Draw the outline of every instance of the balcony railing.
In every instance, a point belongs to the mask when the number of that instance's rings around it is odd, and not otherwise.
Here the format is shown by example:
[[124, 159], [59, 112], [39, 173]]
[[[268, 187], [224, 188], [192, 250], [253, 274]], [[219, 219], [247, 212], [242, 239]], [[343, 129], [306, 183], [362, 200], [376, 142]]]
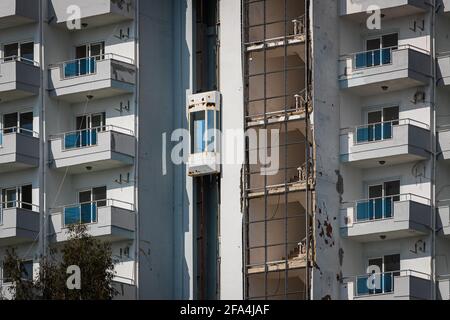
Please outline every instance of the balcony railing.
[[131, 211], [134, 211], [134, 205], [123, 201], [110, 199], [107, 199], [90, 202], [82, 203], [74, 205], [67, 206], [63, 208], [63, 227], [68, 227], [72, 225], [81, 224], [94, 224], [98, 222], [98, 212], [99, 208], [106, 207], [116, 207]]
[[[340, 59], [342, 61], [351, 60], [351, 68], [353, 71], [370, 68], [393, 64], [395, 62], [393, 57], [394, 55], [393, 53], [397, 51], [408, 50], [410, 49], [429, 55], [429, 51], [412, 45], [399, 45], [394, 47], [382, 48], [378, 49], [342, 55]], [[349, 73], [349, 66], [347, 65], [345, 72], [346, 77]]]
[[356, 139], [355, 144], [361, 144], [370, 142], [374, 142], [392, 139], [393, 137], [393, 127], [399, 125], [414, 125], [425, 129], [429, 129], [429, 126], [426, 124], [415, 120], [409, 119], [402, 119], [398, 120], [395, 120], [376, 123], [360, 126], [356, 127], [355, 131], [356, 135], [355, 134]]
[[403, 194], [399, 195], [395, 195], [377, 198], [362, 200], [356, 202], [356, 215], [353, 220], [357, 223], [390, 219], [394, 217], [394, 203], [402, 201], [414, 201], [420, 203], [429, 204], [430, 200], [423, 197], [411, 194]]
[[369, 142], [386, 140], [392, 138], [393, 130], [393, 126], [398, 124], [398, 120], [394, 121], [375, 123], [371, 124], [357, 127], [356, 132], [356, 142], [357, 144]]
[[36, 138], [39, 138], [39, 133], [33, 131], [28, 129], [16, 127], [12, 127], [10, 128], [5, 128], [1, 130], [0, 131], [0, 149], [3, 145], [3, 139], [4, 135], [12, 134], [16, 134], [16, 133]]
[[96, 146], [98, 142], [98, 133], [105, 132], [114, 131], [119, 133], [123, 133], [129, 135], [134, 135], [133, 131], [128, 129], [116, 126], [110, 125], [104, 125], [106, 126], [94, 127], [96, 128], [84, 129], [65, 133], [51, 138], [63, 137], [63, 150], [71, 150], [84, 148], [94, 146]]
[[22, 209], [35, 212], [39, 212], [39, 206], [20, 201], [16, 200], [12, 201], [11, 201], [0, 203], [0, 226], [3, 225], [3, 219], [4, 211], [10, 209]]
[[428, 280], [430, 279], [430, 276], [424, 273], [411, 270], [403, 270], [399, 271], [369, 274], [355, 277], [355, 283], [354, 293], [355, 297], [361, 297], [373, 295], [392, 294], [395, 290], [395, 283], [394, 279], [397, 277], [406, 276], [411, 276], [421, 278]]
[[[62, 79], [68, 79], [95, 74], [97, 73], [97, 65], [99, 61], [110, 60], [115, 60], [131, 64], [134, 64], [134, 60], [130, 58], [112, 53], [102, 54], [103, 55], [92, 56], [74, 60], [63, 62], [59, 65], [62, 69]], [[55, 67], [55, 65], [50, 65], [49, 68]]]
[[[96, 73], [96, 69], [97, 63], [96, 65], [97, 57], [88, 57], [86, 58], [79, 59], [72, 61], [68, 62], [64, 62], [63, 67], [64, 75], [63, 77], [64, 79], [77, 77]], [[99, 61], [104, 59], [102, 57], [98, 57]]]
[[397, 47], [393, 47], [389, 48], [386, 48], [356, 53], [353, 60], [354, 62], [354, 69], [359, 69], [378, 66], [384, 65], [391, 64], [392, 60], [392, 51], [397, 49]]
[[[8, 57], [0, 58], [0, 65], [4, 63], [13, 62], [21, 62], [39, 67], [39, 63], [30, 59], [18, 56], [10, 56]], [[1, 68], [0, 70], [1, 72]]]

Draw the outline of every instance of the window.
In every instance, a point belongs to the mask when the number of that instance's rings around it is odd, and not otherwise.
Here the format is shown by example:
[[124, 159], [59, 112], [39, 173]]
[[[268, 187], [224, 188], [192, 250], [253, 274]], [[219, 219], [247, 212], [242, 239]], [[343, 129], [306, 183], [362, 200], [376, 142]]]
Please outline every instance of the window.
[[193, 154], [202, 153], [206, 151], [205, 137], [206, 127], [206, 117], [204, 111], [199, 111], [201, 112], [196, 112], [191, 115], [191, 153]]
[[102, 132], [106, 130], [106, 113], [99, 113], [88, 115], [80, 116], [76, 118], [76, 132], [70, 133], [65, 135], [65, 142], [64, 140], [65, 149], [69, 149], [86, 147], [96, 145], [97, 143], [97, 133]]
[[15, 208], [20, 208], [28, 210], [33, 210], [32, 199], [32, 185], [25, 185], [23, 186], [14, 188], [2, 189], [2, 209]]
[[32, 42], [28, 42], [24, 43], [15, 43], [4, 45], [4, 60], [6, 61], [10, 61], [14, 60], [18, 57], [23, 58], [22, 62], [23, 61], [29, 63], [33, 63], [34, 59], [34, 43]]
[[97, 203], [98, 207], [102, 207], [106, 206], [107, 189], [106, 185], [102, 187], [98, 187], [90, 189], [91, 190], [83, 191], [79, 192], [79, 202], [80, 204], [93, 202]]
[[392, 218], [394, 214], [394, 202], [400, 201], [400, 181], [390, 181], [382, 184], [370, 185], [368, 188], [368, 200], [359, 202], [357, 204], [357, 222], [387, 219]]
[[216, 130], [218, 130], [220, 123], [219, 113], [214, 110], [205, 110], [203, 111], [192, 112], [190, 115], [190, 122], [191, 144], [191, 154], [195, 154], [209, 152], [216, 152], [218, 140]]
[[97, 60], [102, 60], [104, 59], [105, 49], [105, 44], [104, 42], [100, 42], [98, 43], [94, 43], [80, 46], [76, 47], [76, 59], [81, 59], [90, 57], [94, 57], [96, 61]]
[[107, 206], [107, 190], [106, 186], [80, 191], [78, 194], [78, 201], [79, 205], [71, 207], [64, 208], [64, 225], [68, 226], [76, 224], [89, 224], [97, 222], [97, 212], [98, 208]]
[[357, 129], [357, 143], [361, 143], [377, 141], [385, 140], [393, 138], [393, 126], [398, 125], [399, 123], [399, 106], [393, 107], [387, 107], [380, 110], [373, 111], [367, 112], [367, 126], [362, 126]]
[[356, 55], [356, 61], [355, 65], [356, 69], [360, 68], [364, 68], [383, 65], [386, 64], [390, 64], [392, 59], [392, 50], [396, 50], [398, 47], [398, 33], [389, 34], [366, 40], [366, 51]]
[[64, 77], [67, 78], [75, 77], [92, 74], [96, 72], [96, 62], [104, 59], [105, 51], [105, 46], [104, 42], [95, 43], [79, 46], [75, 48], [75, 61], [69, 62], [64, 64]]
[[[400, 257], [399, 253], [394, 255], [388, 255], [381, 257], [368, 259], [368, 263], [367, 267], [373, 270], [371, 275], [362, 276], [357, 278], [357, 296], [365, 295], [369, 295], [391, 293], [394, 291], [394, 278], [400, 275]], [[382, 273], [378, 275], [374, 270], [378, 269]]]
[[399, 276], [400, 274], [400, 257], [399, 253], [394, 255], [387, 255], [380, 258], [368, 259], [368, 267], [372, 267], [374, 266], [378, 267], [382, 274], [377, 276], [380, 276], [380, 280], [381, 287], [376, 288], [376, 286], [371, 290], [369, 290], [369, 294], [377, 294], [393, 292], [394, 288], [394, 277]]
[[3, 115], [3, 133], [6, 134], [18, 132], [25, 135], [33, 136], [33, 112], [25, 112], [23, 113], [12, 113]]

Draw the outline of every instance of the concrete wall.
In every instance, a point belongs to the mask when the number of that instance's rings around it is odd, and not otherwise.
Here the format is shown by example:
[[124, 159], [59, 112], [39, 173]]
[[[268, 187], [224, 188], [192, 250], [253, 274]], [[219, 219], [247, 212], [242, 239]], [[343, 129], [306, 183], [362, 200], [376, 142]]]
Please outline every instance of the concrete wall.
[[[340, 111], [339, 90], [337, 78], [332, 76], [338, 74], [338, 68], [339, 45], [337, 41], [339, 35], [338, 0], [320, 0], [312, 2], [312, 23], [311, 27], [313, 40], [313, 54], [314, 58], [313, 73], [314, 112], [313, 116], [316, 145], [316, 169], [317, 173], [316, 192], [317, 203], [315, 208], [314, 231], [316, 250], [316, 263], [312, 275], [312, 299], [338, 299], [340, 288], [338, 280], [341, 272], [342, 259], [339, 258], [345, 253], [340, 252], [339, 233], [339, 213], [340, 193], [343, 192], [342, 179], [339, 167], [339, 147]], [[320, 24], [321, 28], [316, 28], [316, 24]]]
[[[220, 299], [243, 299], [243, 267], [242, 263], [243, 249], [242, 228], [243, 224], [241, 200], [241, 172], [242, 164], [238, 163], [234, 165], [226, 165], [222, 166], [220, 221]], [[241, 1], [237, 0], [220, 1], [221, 42], [220, 57], [220, 90], [222, 94], [222, 129], [226, 130], [233, 129], [243, 130], [244, 108], [243, 91], [244, 93], [241, 54], [242, 50], [241, 43], [241, 14]]]

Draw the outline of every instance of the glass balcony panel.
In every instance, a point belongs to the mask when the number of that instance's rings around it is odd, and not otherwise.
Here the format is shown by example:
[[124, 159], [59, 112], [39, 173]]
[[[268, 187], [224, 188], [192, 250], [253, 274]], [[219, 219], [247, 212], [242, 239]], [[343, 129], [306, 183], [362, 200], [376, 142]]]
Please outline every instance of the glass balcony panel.
[[69, 207], [64, 209], [64, 225], [67, 226], [68, 226], [80, 223], [80, 207], [76, 206], [78, 207]]
[[66, 134], [65, 136], [64, 143], [65, 149], [73, 149], [79, 147], [80, 136], [79, 133], [72, 133], [70, 134]]
[[376, 200], [372, 200], [374, 205], [373, 206], [374, 209], [373, 219], [378, 220], [382, 219], [383, 217], [383, 204], [384, 200], [382, 199], [374, 199]]
[[357, 285], [356, 292], [357, 296], [361, 296], [370, 294], [369, 289], [367, 284], [369, 277], [370, 276], [363, 276], [357, 278]]
[[363, 201], [365, 202], [361, 202], [357, 203], [357, 221], [365, 221], [369, 220], [369, 202], [367, 201]]
[[373, 66], [379, 66], [381, 63], [381, 52], [380, 50], [376, 50], [374, 51], [373, 52]]
[[373, 126], [372, 125], [373, 131], [373, 136], [371, 141], [378, 141], [382, 140], [382, 129], [383, 125], [381, 124], [377, 124]]
[[391, 48], [384, 48], [386, 49], [382, 49], [382, 64], [391, 64], [392, 52]]
[[356, 218], [357, 222], [361, 222], [373, 220], [388, 219], [393, 217], [394, 213], [394, 201], [396, 201], [396, 197], [385, 197], [387, 198], [372, 199], [365, 201], [361, 201], [356, 204]]
[[392, 60], [392, 52], [391, 48], [385, 48], [383, 49], [375, 50], [358, 53], [354, 55], [355, 63], [355, 68], [358, 69], [377, 66], [388, 64], [390, 64]]
[[394, 277], [392, 273], [387, 273], [382, 276], [383, 289], [383, 293], [390, 293], [394, 291]]
[[366, 54], [368, 53], [358, 53], [357, 55], [356, 53], [355, 65], [356, 69], [365, 68], [368, 66], [368, 58], [371, 59], [371, 57]]
[[393, 198], [391, 197], [389, 197], [384, 199], [384, 218], [392, 218], [393, 216]]
[[393, 273], [386, 273], [379, 275], [369, 275], [357, 277], [356, 282], [356, 295], [360, 296], [391, 293], [394, 292], [394, 277]]
[[93, 223], [97, 221], [97, 205], [94, 203], [90, 203], [88, 204], [82, 204], [80, 208], [81, 212], [81, 223], [84, 224], [88, 224]]
[[74, 61], [76, 62], [65, 63], [64, 68], [64, 78], [69, 78], [78, 76], [80, 72], [79, 71], [79, 65], [78, 61]]
[[383, 139], [391, 139], [393, 136], [392, 132], [393, 127], [393, 123], [392, 122], [388, 122], [383, 124]]
[[66, 62], [64, 65], [64, 76], [65, 78], [69, 78], [81, 76], [95, 73], [96, 71], [96, 58], [94, 57], [88, 57], [90, 58], [85, 58], [70, 62]]
[[361, 143], [368, 142], [369, 140], [369, 128], [367, 127], [359, 127], [361, 128], [357, 128], [357, 143]]

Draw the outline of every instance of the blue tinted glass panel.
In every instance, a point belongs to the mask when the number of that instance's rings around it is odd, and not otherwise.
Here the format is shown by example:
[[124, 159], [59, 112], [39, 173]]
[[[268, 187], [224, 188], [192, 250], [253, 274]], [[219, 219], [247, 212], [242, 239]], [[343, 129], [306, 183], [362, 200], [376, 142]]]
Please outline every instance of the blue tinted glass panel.
[[373, 51], [373, 63], [374, 61], [373, 65], [375, 66], [379, 66], [381, 63], [381, 52], [380, 50], [377, 50]]
[[359, 296], [364, 295], [368, 295], [369, 293], [369, 289], [367, 285], [368, 280], [368, 276], [363, 276], [365, 277], [358, 277], [357, 280], [357, 295]]
[[367, 57], [366, 53], [358, 53], [360, 54], [356, 54], [356, 63], [355, 67], [358, 69], [359, 68], [363, 68], [367, 67]]
[[376, 141], [380, 141], [382, 138], [382, 128], [383, 128], [382, 124], [376, 124], [374, 127], [374, 140]]
[[73, 133], [71, 134], [66, 134], [64, 143], [65, 149], [70, 149], [77, 148], [79, 144], [79, 134], [77, 133]]
[[382, 219], [383, 217], [383, 203], [384, 203], [383, 199], [376, 199], [374, 200], [375, 208], [375, 212], [374, 219]]
[[392, 131], [393, 125], [392, 127], [392, 122], [388, 122], [383, 124], [383, 139], [391, 139], [392, 137]]
[[391, 63], [391, 52], [392, 52], [390, 48], [386, 48], [388, 49], [382, 49], [382, 62], [383, 64], [387, 64]]
[[77, 207], [65, 208], [64, 213], [64, 223], [66, 226], [80, 223], [80, 209], [77, 205]]
[[393, 198], [389, 197], [384, 199], [384, 207], [385, 205], [384, 216], [386, 218], [392, 218], [393, 216]]
[[393, 282], [394, 278], [392, 273], [388, 273], [383, 275], [383, 293], [390, 293], [394, 291]]
[[71, 63], [66, 63], [64, 67], [64, 74], [65, 78], [73, 77], [78, 76], [79, 72], [79, 66], [78, 62], [69, 62]]
[[366, 127], [362, 127], [357, 129], [357, 141], [358, 143], [367, 142], [369, 141], [369, 129]]
[[365, 221], [369, 220], [369, 202], [361, 202], [357, 203], [357, 221]]

